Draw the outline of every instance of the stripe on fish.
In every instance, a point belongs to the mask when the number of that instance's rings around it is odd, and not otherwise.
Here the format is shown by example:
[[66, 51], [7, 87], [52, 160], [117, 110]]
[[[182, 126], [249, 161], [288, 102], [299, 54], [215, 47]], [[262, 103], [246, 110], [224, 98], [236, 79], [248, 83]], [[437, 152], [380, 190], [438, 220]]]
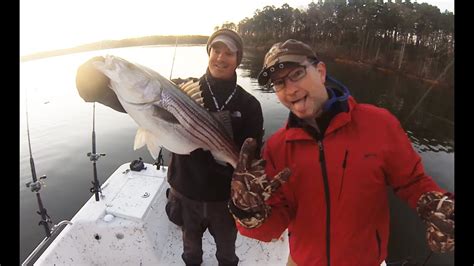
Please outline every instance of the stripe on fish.
[[187, 154], [198, 148], [210, 151], [216, 160], [227, 162], [235, 168], [238, 157], [238, 150], [225, 126], [209, 112], [204, 108], [198, 81], [184, 84], [181, 88], [155, 71], [142, 65], [132, 63], [122, 58], [110, 55], [106, 55], [104, 62], [94, 62], [95, 67], [111, 79], [110, 88], [116, 93], [121, 104], [127, 112], [139, 126], [135, 140], [134, 148], [137, 149], [146, 145], [153, 158], [157, 157], [158, 151], [161, 146], [176, 154]]

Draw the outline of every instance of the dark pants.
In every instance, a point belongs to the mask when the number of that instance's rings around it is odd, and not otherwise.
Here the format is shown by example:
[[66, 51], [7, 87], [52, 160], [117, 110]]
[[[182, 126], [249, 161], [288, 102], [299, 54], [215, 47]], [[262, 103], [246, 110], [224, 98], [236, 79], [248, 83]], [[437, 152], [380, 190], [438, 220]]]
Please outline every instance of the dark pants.
[[202, 236], [206, 229], [209, 229], [210, 234], [213, 236], [217, 248], [216, 255], [219, 266], [237, 265], [239, 260], [235, 253], [235, 243], [237, 236], [237, 231], [234, 220], [229, 211], [227, 205], [227, 201], [209, 202], [194, 201], [183, 196], [173, 189], [171, 189], [172, 196], [176, 196], [181, 200], [183, 224], [182, 228], [183, 234], [183, 246], [184, 250], [182, 257], [186, 265], [200, 265], [202, 262], [203, 249], [202, 251]]

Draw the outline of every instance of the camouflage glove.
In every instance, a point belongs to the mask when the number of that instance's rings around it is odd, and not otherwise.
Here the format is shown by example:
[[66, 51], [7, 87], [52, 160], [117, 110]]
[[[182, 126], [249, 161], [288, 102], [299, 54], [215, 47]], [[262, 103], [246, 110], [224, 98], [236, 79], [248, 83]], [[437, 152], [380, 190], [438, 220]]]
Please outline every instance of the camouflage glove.
[[122, 112], [126, 112], [120, 103], [116, 95], [113, 90], [109, 88], [109, 78], [102, 73], [94, 67], [93, 63], [97, 61], [105, 61], [104, 57], [100, 56], [96, 56], [84, 63], [78, 68], [76, 76], [76, 87], [80, 96], [84, 101], [89, 102], [98, 102], [103, 104], [117, 111]]
[[265, 219], [269, 216], [271, 209], [265, 202], [271, 195], [275, 191], [280, 187], [282, 183], [286, 182], [291, 174], [290, 170], [286, 168], [276, 175], [273, 179], [269, 180], [266, 175], [264, 170], [265, 162], [263, 159], [257, 160], [254, 159], [256, 146], [257, 146], [255, 139], [247, 138], [241, 148], [239, 160], [233, 174], [231, 185], [231, 202], [229, 202], [229, 208], [235, 219], [243, 226], [247, 228], [255, 228], [261, 225]]
[[454, 199], [451, 193], [444, 194], [436, 191], [432, 191], [423, 194], [418, 201], [417, 206], [417, 211], [419, 215], [426, 224], [427, 228], [426, 236], [428, 244], [431, 250], [437, 253], [443, 253], [449, 251], [453, 251], [455, 246], [454, 235], [454, 230], [455, 226], [454, 219]]

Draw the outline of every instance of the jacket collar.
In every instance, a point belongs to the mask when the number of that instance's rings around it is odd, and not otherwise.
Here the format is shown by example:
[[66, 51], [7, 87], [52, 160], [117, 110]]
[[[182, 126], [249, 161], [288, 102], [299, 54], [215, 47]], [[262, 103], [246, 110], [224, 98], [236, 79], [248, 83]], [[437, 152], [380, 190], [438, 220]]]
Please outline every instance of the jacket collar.
[[[328, 111], [324, 112], [322, 116], [317, 119], [317, 123], [321, 130], [323, 136], [327, 136], [338, 129], [342, 127], [351, 121], [351, 113], [357, 103], [352, 96], [348, 96], [347, 100], [340, 102], [335, 102]], [[286, 125], [286, 141], [299, 140], [316, 140], [321, 138], [315, 129], [307, 124], [307, 122], [297, 117], [297, 116], [290, 112]], [[335, 89], [333, 96], [334, 98], [341, 94]]]
[[[207, 68], [206, 73], [200, 78], [204, 80], [205, 76], [206, 76], [210, 86], [212, 87], [213, 92], [216, 96], [217, 97], [221, 97], [228, 96], [234, 89], [236, 85], [237, 77], [235, 70], [234, 73], [233, 77], [227, 80], [220, 79], [214, 78], [211, 74], [209, 70], [209, 68]], [[206, 86], [207, 88], [207, 83]]]

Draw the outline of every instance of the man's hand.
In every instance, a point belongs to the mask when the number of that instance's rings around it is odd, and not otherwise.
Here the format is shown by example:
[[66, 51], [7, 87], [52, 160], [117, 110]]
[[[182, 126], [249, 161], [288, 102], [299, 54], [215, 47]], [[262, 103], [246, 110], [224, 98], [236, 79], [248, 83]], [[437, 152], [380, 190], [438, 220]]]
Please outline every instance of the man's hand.
[[454, 219], [455, 214], [454, 209], [454, 199], [451, 194], [444, 194], [440, 192], [432, 191], [434, 192], [428, 192], [422, 195], [418, 201], [417, 208], [418, 213], [427, 226], [426, 239], [431, 250], [438, 253], [442, 253], [454, 250], [455, 245], [454, 236], [454, 230], [455, 226]]
[[97, 70], [93, 64], [97, 61], [105, 61], [104, 57], [100, 56], [92, 58], [86, 62], [79, 66], [76, 76], [76, 87], [81, 98], [82, 98], [87, 102], [98, 102], [110, 107], [115, 110], [121, 112], [126, 112], [120, 103], [116, 95], [113, 90], [109, 88], [109, 78], [102, 73], [101, 71]]
[[271, 195], [275, 191], [285, 182], [287, 181], [291, 173], [287, 167], [276, 175], [273, 179], [269, 180], [264, 172], [265, 162], [263, 159], [257, 160], [254, 159], [255, 151], [257, 145], [255, 139], [247, 138], [242, 146], [238, 163], [233, 175], [231, 183], [231, 197], [233, 205], [240, 210], [238, 214], [230, 205], [230, 209], [237, 221], [245, 227], [250, 228], [258, 227], [268, 216], [270, 212], [270, 207], [265, 202]]

